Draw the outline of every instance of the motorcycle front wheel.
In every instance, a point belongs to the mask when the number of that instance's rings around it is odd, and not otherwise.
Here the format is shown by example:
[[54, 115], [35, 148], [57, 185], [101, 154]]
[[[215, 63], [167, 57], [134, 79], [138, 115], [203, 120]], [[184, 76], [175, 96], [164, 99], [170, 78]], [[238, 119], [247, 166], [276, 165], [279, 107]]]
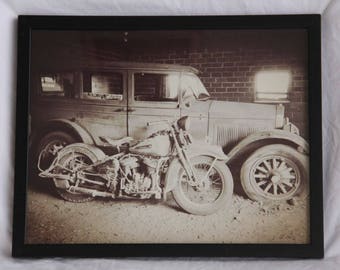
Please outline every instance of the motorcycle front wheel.
[[197, 156], [189, 159], [195, 175], [198, 179], [197, 183], [192, 183], [189, 179], [183, 167], [179, 161], [177, 166], [171, 168], [177, 169], [178, 184], [172, 192], [175, 200], [182, 209], [189, 213], [199, 215], [208, 215], [214, 213], [220, 209], [229, 207], [233, 192], [233, 179], [229, 169], [222, 161], [216, 161], [212, 158], [207, 156]]

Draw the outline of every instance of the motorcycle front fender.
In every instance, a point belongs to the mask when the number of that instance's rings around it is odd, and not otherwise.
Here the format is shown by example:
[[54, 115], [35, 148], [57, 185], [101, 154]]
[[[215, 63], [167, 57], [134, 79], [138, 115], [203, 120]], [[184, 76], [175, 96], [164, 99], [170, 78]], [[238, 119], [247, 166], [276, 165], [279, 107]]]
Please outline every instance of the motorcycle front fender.
[[[215, 145], [211, 145], [207, 143], [203, 142], [194, 142], [188, 146], [185, 150], [186, 155], [189, 159], [196, 156], [208, 156], [221, 161], [226, 161], [230, 158], [223, 153], [222, 147]], [[165, 183], [164, 193], [168, 192], [174, 189], [178, 183], [178, 168], [182, 166], [182, 164], [179, 158], [175, 158], [170, 164], [165, 178]]]
[[210, 156], [219, 160], [225, 161], [229, 160], [229, 156], [226, 155], [223, 151], [221, 146], [209, 144], [203, 141], [195, 141], [186, 148], [186, 153], [188, 157], [198, 156], [199, 155]]

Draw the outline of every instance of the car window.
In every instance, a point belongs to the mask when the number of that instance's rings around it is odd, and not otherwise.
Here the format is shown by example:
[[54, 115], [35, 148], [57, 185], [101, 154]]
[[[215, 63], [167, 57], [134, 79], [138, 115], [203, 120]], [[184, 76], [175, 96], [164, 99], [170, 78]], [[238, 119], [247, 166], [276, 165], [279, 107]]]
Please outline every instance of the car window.
[[83, 98], [94, 99], [119, 100], [123, 100], [123, 74], [117, 72], [103, 73], [87, 72], [89, 73], [84, 73], [83, 78]]
[[181, 84], [182, 90], [182, 98], [185, 99], [193, 95], [194, 95], [197, 100], [206, 100], [210, 98], [210, 96], [205, 87], [201, 81], [196, 75], [192, 74], [184, 74], [182, 78]]
[[71, 96], [73, 96], [74, 92], [74, 77], [73, 73], [49, 73], [47, 74], [41, 74], [40, 77], [40, 84], [41, 94], [44, 95]]
[[178, 100], [179, 78], [179, 74], [165, 74], [143, 73], [134, 73], [134, 99], [137, 101], [152, 101], [175, 102]]

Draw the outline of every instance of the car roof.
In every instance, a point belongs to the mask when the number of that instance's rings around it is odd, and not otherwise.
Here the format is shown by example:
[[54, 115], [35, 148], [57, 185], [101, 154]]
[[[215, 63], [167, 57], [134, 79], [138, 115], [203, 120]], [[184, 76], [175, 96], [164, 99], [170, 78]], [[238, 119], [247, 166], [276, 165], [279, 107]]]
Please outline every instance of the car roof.
[[153, 71], [169, 71], [188, 72], [197, 74], [199, 72], [196, 68], [189, 66], [174, 64], [147, 63], [139, 62], [110, 61], [96, 60], [95, 61], [73, 62], [71, 61], [67, 63], [60, 64], [58, 65], [57, 63], [52, 65], [51, 63], [42, 66], [38, 69], [45, 71], [59, 71], [64, 70], [62, 71], [81, 70], [88, 70], [109, 71], [117, 69], [128, 70]]

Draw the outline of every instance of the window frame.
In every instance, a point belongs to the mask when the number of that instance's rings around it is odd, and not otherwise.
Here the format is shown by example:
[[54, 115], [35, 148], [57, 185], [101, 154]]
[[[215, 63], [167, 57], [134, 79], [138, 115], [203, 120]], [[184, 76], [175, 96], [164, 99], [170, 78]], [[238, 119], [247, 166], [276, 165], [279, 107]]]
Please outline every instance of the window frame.
[[[128, 104], [132, 106], [141, 107], [148, 107], [169, 108], [179, 108], [181, 91], [181, 72], [177, 71], [173, 71], [153, 70], [131, 70], [133, 71], [129, 71], [130, 87], [131, 91], [130, 92]], [[174, 74], [178, 75], [179, 81], [177, 88], [178, 92], [177, 99], [177, 101], [143, 101], [135, 100], [135, 74], [137, 73], [158, 74], [163, 74], [165, 75]]]
[[[61, 71], [40, 71], [37, 75], [37, 79], [36, 83], [37, 83], [38, 96], [42, 97], [46, 97], [65, 98], [74, 98], [76, 95], [76, 76], [75, 72], [69, 71], [59, 70]], [[46, 77], [57, 74], [64, 74], [66, 73], [70, 73], [73, 77], [73, 82], [72, 86], [73, 92], [73, 96], [69, 95], [68, 95], [63, 86], [61, 91], [44, 91], [43, 88], [41, 78]]]
[[[89, 69], [85, 69], [87, 70], [82, 70], [80, 73], [79, 80], [80, 84], [79, 91], [79, 98], [83, 103], [98, 104], [105, 104], [122, 105], [127, 106], [127, 89], [128, 85], [127, 80], [127, 71], [125, 70], [113, 69], [115, 70], [107, 70]], [[100, 74], [107, 73], [118, 73], [122, 75], [122, 99], [120, 100], [112, 99], [90, 98], [88, 98], [84, 97], [84, 93], [88, 93], [84, 91], [84, 73], [88, 73], [87, 72], [91, 73], [96, 73]]]

